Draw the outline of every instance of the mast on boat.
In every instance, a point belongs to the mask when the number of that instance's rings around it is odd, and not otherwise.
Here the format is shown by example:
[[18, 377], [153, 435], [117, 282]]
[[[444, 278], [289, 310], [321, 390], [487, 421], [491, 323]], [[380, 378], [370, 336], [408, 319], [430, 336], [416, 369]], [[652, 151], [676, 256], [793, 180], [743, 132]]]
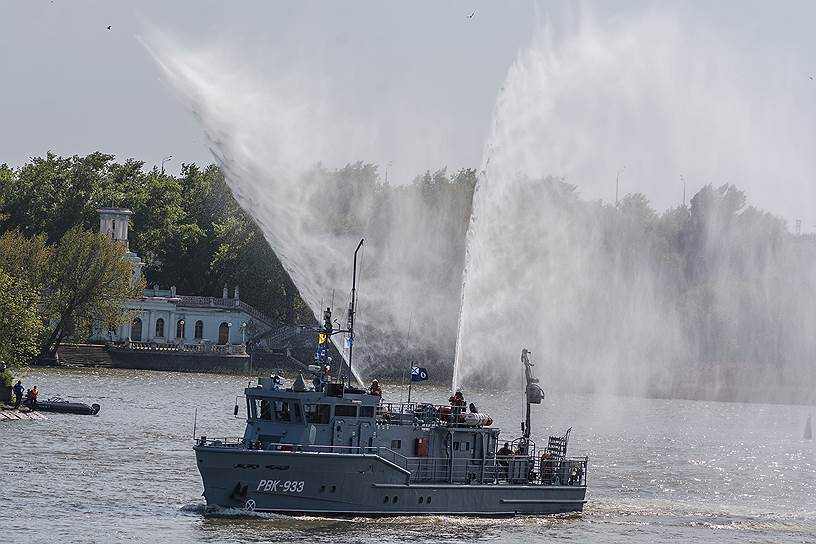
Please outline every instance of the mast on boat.
[[[335, 329], [333, 324], [331, 306], [327, 307], [323, 313], [323, 324], [322, 329], [318, 328], [322, 337], [325, 336], [325, 343], [328, 344], [332, 335], [340, 333], [348, 333], [348, 339], [349, 353], [348, 362], [348, 385], [350, 388], [353, 376], [352, 367], [353, 345], [353, 328], [356, 311], [357, 257], [358, 253], [365, 240], [361, 239], [354, 253], [351, 298], [348, 309], [346, 329], [339, 328]], [[320, 373], [328, 363], [328, 345], [323, 349], [319, 349], [318, 353], [320, 358], [321, 368]], [[337, 374], [337, 382], [341, 384], [345, 384], [345, 378], [342, 374], [342, 362], [340, 362]]]
[[521, 361], [524, 366], [525, 376], [525, 398], [526, 408], [525, 421], [522, 425], [522, 429], [523, 435], [522, 439], [525, 450], [527, 450], [531, 432], [531, 404], [541, 404], [545, 394], [539, 385], [539, 379], [534, 377], [532, 369], [534, 365], [529, 358], [530, 353], [525, 347], [521, 354]]

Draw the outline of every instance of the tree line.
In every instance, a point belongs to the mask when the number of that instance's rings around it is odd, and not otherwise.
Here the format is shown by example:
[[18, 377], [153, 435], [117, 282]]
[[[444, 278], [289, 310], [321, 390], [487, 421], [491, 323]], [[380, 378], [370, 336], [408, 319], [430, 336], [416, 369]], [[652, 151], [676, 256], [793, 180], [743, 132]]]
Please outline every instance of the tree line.
[[[0, 164], [0, 274], [3, 338], [14, 338], [11, 323], [20, 324], [35, 341], [3, 342], [3, 349], [19, 349], [21, 353], [0, 353], [10, 363], [39, 352], [48, 356], [64, 338], [82, 339], [89, 321], [111, 324], [129, 318], [121, 312], [124, 300], [145, 285], [176, 286], [179, 293], [218, 296], [224, 285], [240, 285], [242, 299], [282, 324], [310, 324], [315, 319], [258, 226], [237, 203], [219, 167], [183, 164], [179, 175], [168, 175], [137, 160], [116, 161], [112, 155], [97, 152], [84, 156], [61, 157], [51, 153], [31, 159], [19, 169]], [[810, 328], [815, 322], [811, 301], [816, 293], [812, 272], [816, 249], [812, 237], [792, 235], [781, 219], [747, 204], [746, 195], [733, 185], [705, 186], [685, 205], [657, 214], [643, 194], [629, 194], [616, 205], [582, 199], [575, 187], [550, 177], [530, 185], [531, 193], [519, 196], [532, 215], [545, 213], [568, 234], [561, 242], [591, 249], [592, 285], [613, 285], [613, 292], [582, 289], [582, 303], [596, 311], [559, 316], [560, 328], [579, 331], [594, 319], [598, 346], [608, 343], [602, 330], [613, 336], [627, 333], [622, 320], [613, 322], [596, 317], [604, 306], [631, 307], [647, 277], [650, 299], [686, 339], [682, 356], [696, 361], [793, 362], [816, 356]], [[315, 230], [338, 236], [365, 236], [377, 260], [368, 263], [367, 295], [376, 305], [395, 304], [389, 316], [404, 315], [418, 288], [408, 280], [419, 277], [426, 296], [413, 310], [413, 324], [372, 320], [368, 352], [383, 355], [370, 361], [369, 367], [384, 372], [411, 358], [442, 368], [450, 365], [455, 340], [466, 239], [477, 175], [474, 169], [426, 171], [407, 184], [391, 186], [383, 181], [375, 164], [356, 162], [334, 170], [316, 165], [303, 181], [314, 185]], [[130, 248], [144, 260], [144, 283], [133, 282], [124, 266], [112, 271], [104, 296], [88, 303], [91, 281], [99, 285], [110, 262], [125, 249], [98, 235], [98, 208], [111, 206], [131, 208]], [[592, 344], [586, 335], [575, 334], [575, 353]], [[559, 253], [542, 241], [530, 251]], [[639, 310], [630, 317], [649, 323], [650, 312]], [[406, 339], [424, 324], [420, 340]], [[397, 273], [403, 274], [403, 286], [389, 280]], [[640, 339], [654, 345], [653, 337]]]
[[[0, 163], [0, 282], [11, 282], [17, 289], [3, 289], [3, 293], [17, 293], [2, 304], [24, 305], [30, 320], [27, 337], [37, 337], [33, 343], [15, 342], [21, 353], [0, 355], [10, 362], [20, 363], [32, 355], [52, 356], [62, 339], [83, 340], [91, 321], [112, 325], [130, 319], [122, 311], [125, 300], [146, 285], [176, 286], [180, 294], [219, 296], [224, 285], [241, 285], [241, 298], [281, 324], [311, 324], [315, 319], [258, 226], [237, 203], [219, 167], [183, 164], [179, 175], [166, 174], [137, 160], [116, 161], [113, 155], [97, 152], [84, 156], [62, 157], [52, 153], [32, 158], [18, 169]], [[399, 205], [407, 191], [422, 195], [425, 202], [434, 203], [442, 193], [463, 194], [457, 221], [464, 225], [458, 237], [462, 249], [475, 172], [467, 169], [448, 179], [445, 170], [419, 175], [410, 188], [393, 187], [381, 181], [375, 164], [357, 162], [332, 170], [317, 165], [306, 175], [319, 185], [320, 199], [331, 204], [321, 214], [320, 228], [327, 227], [336, 233], [357, 233], [369, 223], [363, 215], [376, 208], [384, 222], [389, 220], [388, 209]], [[99, 235], [99, 207], [121, 207], [130, 209], [129, 248], [143, 260], [143, 281], [135, 288], [125, 265], [109, 272], [123, 280], [111, 289], [96, 289], [100, 296], [90, 303], [86, 282], [94, 278], [88, 273], [69, 279], [65, 270], [82, 271], [92, 261], [102, 267], [101, 261], [115, 254], [124, 255], [124, 249]], [[451, 285], [460, 281], [456, 270], [447, 272]], [[23, 319], [6, 314], [12, 322], [23, 323]]]

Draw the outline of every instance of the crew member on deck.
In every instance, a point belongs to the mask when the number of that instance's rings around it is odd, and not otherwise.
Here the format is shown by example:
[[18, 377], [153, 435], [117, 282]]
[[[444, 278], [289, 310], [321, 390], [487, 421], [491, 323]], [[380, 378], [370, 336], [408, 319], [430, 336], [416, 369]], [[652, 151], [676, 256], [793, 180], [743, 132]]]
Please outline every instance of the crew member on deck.
[[380, 386], [378, 382], [378, 380], [374, 379], [369, 389], [369, 394], [375, 396], [382, 397], [382, 391]]
[[511, 448], [509, 442], [505, 442], [503, 447], [497, 451], [497, 459], [501, 469], [501, 474], [506, 477], [508, 469], [508, 461], [510, 457], [513, 453]]
[[[455, 417], [462, 413], [465, 409], [467, 405], [461, 390], [457, 390], [454, 395], [449, 398], [450, 403], [452, 408], [452, 413]], [[454, 418], [454, 422], [457, 422], [457, 418]]]
[[280, 376], [276, 373], [272, 375], [272, 390], [276, 391], [281, 389], [282, 383]]

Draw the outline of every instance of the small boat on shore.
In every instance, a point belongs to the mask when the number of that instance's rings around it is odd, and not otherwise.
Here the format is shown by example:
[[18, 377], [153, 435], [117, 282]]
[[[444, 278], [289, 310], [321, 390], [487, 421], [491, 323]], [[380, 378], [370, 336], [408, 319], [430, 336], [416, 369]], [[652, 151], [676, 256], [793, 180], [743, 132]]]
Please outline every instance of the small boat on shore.
[[90, 405], [83, 403], [66, 401], [58, 397], [54, 397], [47, 400], [41, 401], [37, 401], [33, 409], [35, 411], [40, 411], [66, 413], [70, 413], [84, 415], [96, 415], [100, 409], [100, 405], [96, 403]]

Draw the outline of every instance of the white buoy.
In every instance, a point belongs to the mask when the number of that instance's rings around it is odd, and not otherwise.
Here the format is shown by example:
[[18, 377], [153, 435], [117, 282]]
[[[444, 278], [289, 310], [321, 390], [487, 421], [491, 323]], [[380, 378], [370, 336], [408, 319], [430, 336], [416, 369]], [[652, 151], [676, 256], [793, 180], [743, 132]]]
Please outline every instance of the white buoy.
[[812, 416], [809, 415], [806, 422], [803, 439], [810, 440], [813, 438], [812, 425]]

